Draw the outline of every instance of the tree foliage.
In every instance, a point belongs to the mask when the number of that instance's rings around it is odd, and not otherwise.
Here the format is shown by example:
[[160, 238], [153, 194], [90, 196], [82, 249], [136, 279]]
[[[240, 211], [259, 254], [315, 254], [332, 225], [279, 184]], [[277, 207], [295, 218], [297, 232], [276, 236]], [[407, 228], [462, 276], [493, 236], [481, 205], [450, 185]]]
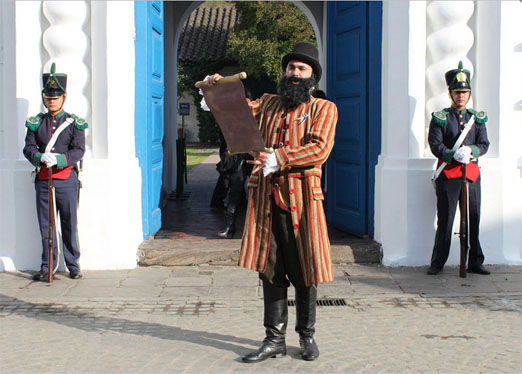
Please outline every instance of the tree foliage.
[[252, 77], [260, 78], [265, 75], [274, 82], [278, 80], [281, 75], [280, 61], [282, 56], [292, 50], [293, 46], [298, 42], [307, 41], [316, 45], [315, 34], [310, 23], [304, 14], [294, 5], [290, 2], [282, 1], [235, 1], [235, 5], [239, 15], [239, 20], [229, 38], [229, 52], [238, 62], [241, 67]]
[[[256, 85], [256, 80], [265, 81], [267, 77], [271, 82], [277, 82], [281, 74], [280, 58], [290, 51], [296, 42], [307, 41], [316, 44], [315, 37], [312, 26], [304, 14], [292, 3], [284, 1], [235, 1], [235, 6], [239, 14], [239, 21], [229, 36], [229, 40], [227, 61], [179, 61], [177, 78], [179, 95], [188, 91], [198, 104], [201, 98], [193, 82], [203, 79], [205, 75], [220, 71], [223, 67], [230, 64], [230, 59], [235, 60], [238, 65], [249, 74], [249, 81]], [[219, 129], [211, 113], [204, 111], [196, 104], [197, 116], [199, 124], [199, 138], [201, 142], [217, 143], [219, 136]]]

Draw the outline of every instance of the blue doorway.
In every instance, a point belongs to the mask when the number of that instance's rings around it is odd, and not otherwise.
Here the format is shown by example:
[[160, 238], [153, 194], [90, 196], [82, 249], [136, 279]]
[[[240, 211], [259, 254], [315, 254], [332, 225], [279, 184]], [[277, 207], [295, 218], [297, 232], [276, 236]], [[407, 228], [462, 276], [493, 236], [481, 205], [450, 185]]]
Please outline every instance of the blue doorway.
[[374, 229], [374, 206], [375, 168], [381, 145], [381, 51], [382, 29], [382, 2], [346, 1], [344, 2], [327, 2], [327, 56], [328, 72], [327, 76], [328, 98], [336, 103], [339, 113], [334, 147], [327, 164], [327, 213], [329, 223], [340, 230], [359, 236], [373, 237]]
[[136, 30], [135, 53], [135, 130], [136, 152], [141, 170], [142, 182], [142, 210], [143, 236], [145, 240], [155, 234], [161, 227], [161, 205], [163, 170], [163, 146], [164, 118], [164, 10], [162, 1], [136, 1], [135, 6], [135, 24]]

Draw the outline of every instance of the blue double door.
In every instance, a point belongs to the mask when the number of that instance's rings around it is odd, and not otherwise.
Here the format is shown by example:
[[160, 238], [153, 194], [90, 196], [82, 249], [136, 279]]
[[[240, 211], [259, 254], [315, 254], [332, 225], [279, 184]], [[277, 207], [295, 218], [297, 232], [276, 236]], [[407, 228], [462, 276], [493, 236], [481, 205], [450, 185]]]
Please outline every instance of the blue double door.
[[[327, 3], [327, 72], [328, 98], [338, 104], [339, 116], [334, 148], [327, 165], [327, 187], [328, 193], [327, 212], [329, 223], [344, 231], [361, 236], [373, 236], [374, 197], [375, 179], [374, 169], [380, 152], [381, 106], [381, 65], [382, 3], [374, 1], [366, 2], [347, 1], [343, 2], [332, 1]], [[145, 239], [154, 234], [161, 228], [161, 200], [163, 173], [164, 91], [164, 10], [162, 1], [136, 1], [135, 6], [136, 34], [136, 71], [135, 84], [136, 96], [135, 119], [136, 153], [142, 173], [142, 211], [143, 235]]]
[[327, 72], [328, 98], [336, 103], [339, 113], [334, 147], [327, 164], [327, 215], [329, 223], [337, 228], [356, 235], [373, 237], [374, 225], [374, 207], [375, 167], [381, 143], [381, 64], [382, 14], [382, 3], [373, 1], [365, 2], [348, 1], [343, 3], [334, 1], [327, 4]]
[[163, 172], [163, 145], [164, 123], [164, 10], [162, 1], [135, 1], [135, 23], [136, 27], [135, 56], [135, 128], [136, 152], [141, 170], [142, 182], [142, 214], [143, 234], [144, 240], [156, 233], [161, 227], [161, 204]]

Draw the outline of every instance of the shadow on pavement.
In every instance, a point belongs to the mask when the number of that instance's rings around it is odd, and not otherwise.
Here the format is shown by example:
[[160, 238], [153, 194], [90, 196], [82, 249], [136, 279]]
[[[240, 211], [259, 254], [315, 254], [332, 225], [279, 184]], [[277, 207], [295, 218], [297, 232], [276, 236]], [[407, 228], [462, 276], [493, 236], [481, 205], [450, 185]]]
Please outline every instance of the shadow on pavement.
[[10, 313], [42, 321], [52, 322], [68, 327], [82, 330], [88, 332], [98, 333], [109, 332], [138, 335], [170, 340], [182, 341], [233, 352], [240, 356], [250, 351], [253, 347], [245, 347], [241, 345], [258, 346], [261, 342], [234, 336], [202, 331], [192, 330], [156, 323], [137, 321], [107, 316], [102, 316], [92, 313], [76, 311], [68, 308], [59, 303], [33, 303], [0, 294], [0, 298], [3, 302], [7, 302], [11, 307]]

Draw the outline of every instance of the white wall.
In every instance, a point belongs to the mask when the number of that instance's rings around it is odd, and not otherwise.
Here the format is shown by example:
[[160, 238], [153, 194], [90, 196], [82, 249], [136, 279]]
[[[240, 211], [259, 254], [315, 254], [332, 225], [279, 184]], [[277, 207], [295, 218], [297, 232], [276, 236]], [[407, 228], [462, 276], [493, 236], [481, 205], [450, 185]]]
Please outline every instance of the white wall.
[[[101, 143], [107, 147], [107, 157], [94, 158], [85, 161], [84, 186], [80, 212], [80, 241], [82, 249], [81, 266], [87, 269], [111, 269], [134, 268], [137, 263], [137, 249], [143, 238], [141, 207], [141, 174], [135, 152], [134, 119], [134, 63], [135, 59], [134, 48], [134, 2], [130, 1], [106, 2], [107, 23], [99, 26], [93, 16], [92, 30], [96, 27], [106, 27], [106, 57], [107, 79], [105, 87], [101, 81], [102, 92], [106, 92], [106, 104], [107, 116], [102, 123], [92, 125], [93, 131], [99, 126], [105, 129], [107, 140]], [[93, 92], [93, 98], [97, 96], [97, 92]], [[96, 102], [92, 102], [94, 112]], [[93, 45], [92, 50], [99, 50]], [[93, 144], [94, 152], [97, 144]]]
[[[142, 240], [141, 211], [141, 175], [135, 154], [134, 123], [134, 1], [104, 2], [57, 2], [23, 1], [2, 3], [2, 20], [17, 20], [10, 24], [2, 23], [3, 30], [11, 27], [13, 31], [8, 35], [3, 34], [4, 45], [16, 52], [11, 54], [9, 73], [16, 88], [3, 87], [2, 106], [15, 102], [12, 119], [3, 114], [0, 126], [2, 137], [1, 142], [10, 146], [0, 150], [0, 194], [1, 216], [0, 269], [38, 270], [40, 266], [41, 242], [36, 218], [34, 188], [29, 178], [32, 167], [22, 156], [25, 132], [24, 123], [26, 117], [42, 111], [40, 94], [42, 69], [49, 59], [61, 59], [57, 66], [58, 71], [68, 73], [70, 83], [79, 78], [84, 81], [69, 86], [65, 111], [87, 116], [89, 127], [80, 201], [79, 230], [81, 253], [80, 264], [83, 269], [118, 269], [135, 267], [137, 249]], [[69, 28], [88, 41], [84, 49], [60, 47]], [[86, 8], [85, 20], [68, 17], [65, 23], [61, 16], [70, 6]], [[80, 61], [68, 71], [63, 71], [60, 66], [65, 67], [72, 61]], [[63, 27], [63, 32], [57, 32], [56, 26]], [[44, 34], [48, 39], [43, 43]], [[16, 60], [16, 76], [14, 70]]]
[[[450, 63], [464, 50], [463, 60], [468, 56], [475, 67], [474, 90], [474, 106], [489, 113], [488, 130], [491, 144], [490, 151], [480, 162], [482, 169], [482, 203], [481, 240], [487, 263], [520, 264], [522, 247], [522, 207], [520, 194], [522, 183], [520, 166], [521, 150], [517, 143], [521, 136], [522, 86], [521, 62], [522, 50], [522, 34], [520, 22], [522, 8], [518, 2], [467, 2], [383, 2], [382, 121], [382, 150], [376, 170], [375, 239], [383, 244], [383, 264], [388, 265], [427, 265], [430, 261], [436, 226], [436, 198], [430, 180], [435, 160], [428, 148], [426, 140], [429, 117], [425, 115], [426, 102], [437, 93], [424, 77], [440, 67], [427, 64]], [[426, 59], [427, 41], [433, 45], [435, 38], [444, 38], [444, 33], [427, 35], [426, 13], [435, 9], [441, 13], [431, 14], [441, 26], [458, 28], [464, 34], [471, 30], [474, 34], [470, 44], [441, 39], [436, 41], [442, 56], [430, 62]], [[450, 7], [464, 7], [469, 11], [470, 3], [474, 13], [467, 22], [461, 24], [464, 11], [452, 19]], [[448, 264], [459, 263], [458, 237], [454, 236]], [[443, 72], [439, 79], [444, 84]], [[455, 219], [455, 231], [459, 230]]]
[[[40, 61], [40, 43], [36, 44], [39, 48], [19, 50], [16, 44], [31, 46], [33, 41], [37, 40], [36, 34], [41, 33], [30, 28], [22, 35], [16, 36], [16, 26], [22, 22], [39, 24], [40, 20], [39, 4], [28, 2], [15, 4], [14, 0], [1, 4], [3, 55], [3, 65], [2, 108], [10, 108], [9, 112], [3, 109], [0, 126], [2, 139], [0, 153], [0, 199], [2, 208], [0, 212], [1, 221], [0, 230], [0, 270], [12, 270], [22, 267], [39, 269], [40, 252], [34, 247], [41, 248], [35, 210], [34, 189], [30, 179], [31, 166], [23, 158], [22, 151], [25, 133], [24, 122], [30, 110], [36, 114], [40, 111], [40, 71], [25, 71], [25, 75], [18, 77], [23, 68], [15, 65], [17, 61]], [[28, 94], [31, 87], [35, 90], [34, 94]], [[22, 12], [26, 18], [21, 17]]]
[[[503, 218], [503, 224], [500, 228], [496, 225], [486, 226], [485, 230], [501, 230], [502, 255], [508, 262], [519, 262], [522, 255], [522, 148], [519, 143], [522, 138], [522, 25], [522, 3], [516, 2], [501, 2], [500, 45], [500, 73], [499, 108], [499, 154], [501, 161], [500, 173], [503, 177], [503, 184], [499, 194], [504, 197], [502, 202]], [[492, 247], [497, 243], [488, 243]]]

